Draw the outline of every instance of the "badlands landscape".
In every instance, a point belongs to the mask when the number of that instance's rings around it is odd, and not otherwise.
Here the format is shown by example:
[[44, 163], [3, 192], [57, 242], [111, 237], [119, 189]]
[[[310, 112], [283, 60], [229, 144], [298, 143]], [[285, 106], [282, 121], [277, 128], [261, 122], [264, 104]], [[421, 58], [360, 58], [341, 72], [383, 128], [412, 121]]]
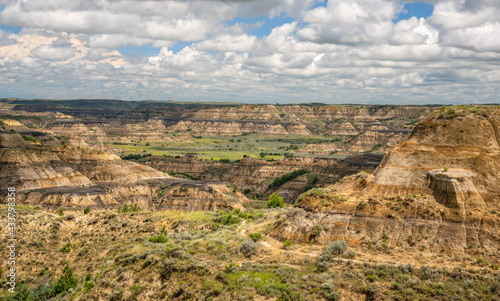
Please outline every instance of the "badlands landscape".
[[[0, 100], [0, 181], [3, 195], [0, 222], [7, 226], [7, 187], [16, 187], [17, 286], [15, 295], [8, 292], [8, 281], [1, 281], [1, 300], [500, 300], [499, 250], [500, 244], [500, 107], [493, 105], [448, 106], [288, 105], [258, 105], [98, 100], [29, 100], [8, 98]], [[9, 272], [5, 261], [0, 268], [4, 280]], [[1, 240], [3, 255], [7, 259], [7, 240]]]

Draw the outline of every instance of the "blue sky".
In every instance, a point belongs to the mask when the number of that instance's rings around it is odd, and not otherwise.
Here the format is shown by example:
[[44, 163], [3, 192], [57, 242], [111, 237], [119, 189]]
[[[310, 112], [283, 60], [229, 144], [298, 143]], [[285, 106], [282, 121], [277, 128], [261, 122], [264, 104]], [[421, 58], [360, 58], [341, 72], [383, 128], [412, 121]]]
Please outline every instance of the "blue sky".
[[43, 98], [100, 98], [203, 101], [259, 102], [390, 103], [493, 103], [500, 88], [500, 39], [500, 1], [480, 0], [430, 0], [425, 2], [384, 0], [284, 0], [263, 1], [251, 0], [176, 1], [104, 0], [94, 2], [75, 0], [70, 2], [38, 0], [0, 0], [0, 97]]
[[[229, 26], [233, 26], [238, 23], [247, 25], [252, 29], [247, 32], [257, 37], [261, 38], [269, 35], [274, 27], [280, 26], [286, 23], [290, 23], [294, 21], [292, 17], [282, 14], [283, 15], [272, 17], [267, 16], [249, 17], [240, 17], [224, 22]], [[427, 18], [432, 15], [433, 9], [433, 5], [422, 2], [417, 2], [413, 3], [406, 3], [404, 6], [404, 11], [399, 14], [394, 20], [395, 23], [401, 20], [409, 19], [412, 17], [423, 18]], [[131, 45], [119, 49], [120, 52], [124, 54], [141, 55], [150, 55], [159, 53], [159, 50], [150, 45], [138, 46], [129, 46]], [[185, 47], [195, 43], [190, 41], [181, 41], [178, 42], [170, 48], [175, 54], [180, 51]], [[312, 8], [326, 6], [326, 2], [317, 4]]]

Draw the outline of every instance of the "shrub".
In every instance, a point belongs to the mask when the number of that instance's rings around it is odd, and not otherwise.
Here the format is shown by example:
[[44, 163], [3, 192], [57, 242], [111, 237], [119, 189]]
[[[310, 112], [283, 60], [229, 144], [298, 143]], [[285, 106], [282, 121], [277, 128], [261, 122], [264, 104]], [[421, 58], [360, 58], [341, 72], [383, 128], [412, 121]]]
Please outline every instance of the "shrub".
[[175, 259], [170, 259], [166, 261], [165, 262], [163, 268], [160, 273], [160, 276], [162, 280], [162, 282], [169, 279], [173, 273], [177, 271], [177, 260]]
[[347, 250], [348, 246], [348, 245], [345, 240], [336, 240], [326, 247], [323, 253], [328, 253], [334, 256], [337, 256], [342, 254]]
[[64, 216], [64, 209], [62, 208], [60, 208], [58, 212], [58, 213], [60, 216]]
[[67, 265], [64, 270], [64, 274], [60, 277], [54, 286], [52, 290], [52, 296], [56, 296], [67, 291], [72, 288], [76, 287], [78, 283], [77, 279], [73, 273], [73, 269], [68, 265]]
[[278, 207], [282, 208], [284, 205], [284, 199], [277, 194], [278, 193], [273, 193], [269, 198], [267, 205], [268, 208], [274, 208]]
[[357, 254], [356, 252], [351, 250], [347, 250], [345, 254], [344, 253], [344, 257], [350, 259], [355, 258], [356, 254]]
[[257, 254], [258, 243], [255, 242], [251, 239], [246, 239], [240, 246], [240, 251], [244, 256], [249, 257], [250, 257]]
[[262, 237], [263, 236], [259, 233], [251, 233], [250, 232], [249, 237], [255, 242], [259, 241]]
[[318, 224], [314, 226], [311, 231], [311, 237], [314, 241], [315, 240], [320, 236], [323, 229], [323, 227], [319, 224]]
[[91, 209], [88, 205], [84, 210], [84, 213], [85, 215], [90, 213]]
[[70, 214], [66, 216], [65, 215], [65, 220], [70, 221], [70, 220], [74, 220], [76, 218], [74, 214]]
[[286, 249], [287, 249], [293, 245], [293, 244], [294, 243], [289, 240], [285, 240], [284, 245], [283, 243], [283, 248]]
[[329, 266], [329, 262], [325, 260], [320, 260], [322, 259], [318, 260], [315, 263], [316, 270], [321, 273], [326, 272], [328, 270]]
[[375, 275], [368, 275], [366, 276], [368, 281], [373, 282], [376, 280], [377, 276]]
[[60, 250], [61, 252], [65, 253], [69, 253], [71, 250], [71, 242], [70, 244], [69, 242], [65, 244]]
[[327, 282], [322, 285], [322, 294], [325, 298], [326, 300], [331, 301], [339, 301], [342, 299], [340, 293], [336, 291], [331, 283]]
[[224, 212], [220, 212], [213, 220], [213, 222], [218, 223], [216, 224], [229, 225], [237, 224], [241, 221], [240, 220], [238, 216], [233, 216], [232, 214], [228, 214]]
[[85, 281], [84, 286], [84, 292], [86, 292], [93, 288], [95, 286], [94, 282], [89, 280], [90, 281]]
[[149, 241], [153, 243], [166, 243], [168, 242], [168, 238], [163, 235], [164, 234], [159, 234], [159, 235], [151, 237], [149, 237]]
[[141, 211], [141, 208], [135, 203], [129, 206], [129, 205], [125, 203], [122, 208], [121, 204], [118, 208], [118, 212], [124, 213], [133, 212], [137, 212]]

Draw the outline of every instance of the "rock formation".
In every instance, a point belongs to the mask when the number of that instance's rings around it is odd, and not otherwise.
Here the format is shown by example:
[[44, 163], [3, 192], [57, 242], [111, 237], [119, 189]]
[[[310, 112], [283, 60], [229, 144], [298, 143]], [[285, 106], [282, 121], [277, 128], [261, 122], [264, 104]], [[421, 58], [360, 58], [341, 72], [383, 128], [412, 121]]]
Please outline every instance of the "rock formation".
[[[478, 246], [490, 252], [496, 252], [500, 245], [499, 225], [500, 183], [500, 147], [499, 143], [500, 109], [496, 108], [481, 109], [465, 107], [447, 111], [437, 112], [416, 126], [410, 137], [386, 154], [382, 162], [372, 175], [361, 173], [334, 186], [309, 192], [301, 197], [295, 209], [291, 211], [286, 222], [277, 224], [274, 233], [277, 238], [303, 242], [315, 240], [323, 244], [336, 239], [346, 239], [358, 243], [383, 236], [400, 244], [414, 244], [416, 236], [423, 243], [437, 250], [447, 250], [460, 251], [472, 246]], [[311, 237], [312, 227], [317, 224], [323, 225], [325, 230], [319, 237]]]
[[[5, 187], [16, 187], [20, 203], [35, 204], [51, 207], [70, 207], [93, 206], [102, 208], [110, 206], [117, 206], [121, 203], [137, 203], [143, 208], [155, 209], [159, 207], [192, 210], [209, 210], [241, 208], [241, 201], [245, 199], [242, 195], [233, 195], [229, 189], [223, 185], [181, 180], [172, 178], [167, 174], [147, 166], [128, 161], [124, 161], [117, 156], [100, 151], [81, 147], [28, 144], [18, 133], [0, 132], [0, 186]], [[161, 189], [165, 191], [163, 198], [157, 199], [157, 192]], [[156, 201], [162, 201], [158, 205]]]
[[[159, 157], [154, 157], [143, 163], [156, 169], [177, 174], [183, 174], [196, 179], [227, 182], [237, 186], [241, 191], [248, 190], [251, 195], [262, 195], [277, 192], [289, 203], [293, 203], [300, 194], [306, 189], [311, 188], [312, 182], [321, 186], [335, 183], [339, 178], [356, 173], [361, 170], [371, 171], [381, 162], [382, 154], [370, 153], [353, 157], [349, 157], [344, 160], [329, 158], [299, 157], [286, 156], [283, 160], [269, 161], [247, 157], [236, 163], [204, 162], [198, 159], [197, 154], [187, 154], [179, 159]], [[273, 180], [284, 175], [302, 169], [306, 169], [308, 173], [282, 185], [277, 188], [269, 190], [269, 186]]]

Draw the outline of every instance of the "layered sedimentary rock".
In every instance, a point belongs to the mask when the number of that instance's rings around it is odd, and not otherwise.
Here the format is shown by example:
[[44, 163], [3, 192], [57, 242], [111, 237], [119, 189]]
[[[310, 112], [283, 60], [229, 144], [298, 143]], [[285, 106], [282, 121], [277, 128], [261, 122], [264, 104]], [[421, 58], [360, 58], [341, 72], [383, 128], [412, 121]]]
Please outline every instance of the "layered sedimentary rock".
[[[358, 243], [384, 236], [396, 243], [414, 245], [416, 240], [437, 250], [445, 249], [459, 252], [467, 247], [476, 246], [495, 253], [500, 245], [499, 223], [500, 191], [500, 109], [491, 108], [481, 113], [473, 108], [463, 108], [455, 111], [436, 113], [416, 126], [410, 137], [386, 154], [381, 164], [372, 175], [359, 174], [338, 184], [303, 197], [289, 215], [286, 222], [277, 224], [273, 235], [279, 238], [303, 242], [313, 240], [324, 243], [337, 239], [346, 239]], [[312, 227], [318, 224], [326, 226], [319, 237], [311, 236]]]
[[[156, 169], [168, 172], [185, 174], [193, 178], [215, 181], [222, 181], [237, 185], [240, 190], [250, 190], [253, 195], [269, 193], [276, 191], [289, 203], [293, 203], [298, 196], [307, 188], [311, 186], [312, 182], [322, 186], [334, 183], [341, 177], [355, 173], [361, 170], [372, 171], [379, 163], [383, 155], [374, 153], [361, 155], [356, 157], [350, 157], [345, 160], [330, 158], [298, 157], [287, 156], [283, 160], [269, 161], [247, 157], [236, 163], [205, 162], [198, 159], [197, 154], [188, 154], [179, 159], [159, 157], [154, 157], [143, 163]], [[304, 168], [308, 173], [293, 180], [271, 191], [269, 187], [273, 180], [284, 175]], [[371, 160], [362, 160], [367, 157]]]
[[[132, 162], [124, 161], [117, 156], [101, 151], [80, 147], [27, 144], [18, 133], [0, 132], [0, 186], [5, 187], [16, 187], [19, 203], [36, 204], [51, 207], [65, 207], [92, 206], [103, 208], [110, 206], [117, 206], [122, 203], [136, 203], [145, 209], [166, 208], [192, 210], [210, 210], [238, 208], [242, 208], [240, 203], [246, 199], [240, 195], [236, 196], [225, 186], [218, 184], [203, 183], [181, 180], [172, 178], [167, 174], [147, 166]], [[165, 190], [165, 197], [160, 204], [156, 203], [159, 189]], [[163, 204], [176, 204], [169, 207]]]
[[[60, 136], [76, 139], [80, 139], [95, 148], [108, 151], [102, 144], [107, 141], [126, 143], [141, 141], [164, 141], [192, 139], [190, 135], [205, 136], [236, 136], [251, 133], [259, 133], [269, 135], [335, 135], [341, 138], [335, 145], [327, 144], [310, 145], [298, 152], [303, 153], [329, 154], [333, 151], [344, 155], [375, 150], [382, 152], [402, 141], [405, 135], [409, 133], [416, 122], [428, 115], [436, 107], [414, 106], [370, 106], [348, 105], [333, 106], [319, 105], [241, 105], [169, 104], [161, 103], [78, 100], [70, 102], [64, 102], [64, 106], [46, 101], [11, 100], [12, 104], [17, 104], [14, 111], [0, 111], [0, 116], [17, 120], [23, 126], [28, 125], [39, 130], [49, 130]], [[19, 124], [6, 125], [6, 129], [17, 129]], [[22, 109], [35, 111], [33, 112], [16, 111]], [[80, 145], [73, 143], [66, 143], [70, 145]]]

